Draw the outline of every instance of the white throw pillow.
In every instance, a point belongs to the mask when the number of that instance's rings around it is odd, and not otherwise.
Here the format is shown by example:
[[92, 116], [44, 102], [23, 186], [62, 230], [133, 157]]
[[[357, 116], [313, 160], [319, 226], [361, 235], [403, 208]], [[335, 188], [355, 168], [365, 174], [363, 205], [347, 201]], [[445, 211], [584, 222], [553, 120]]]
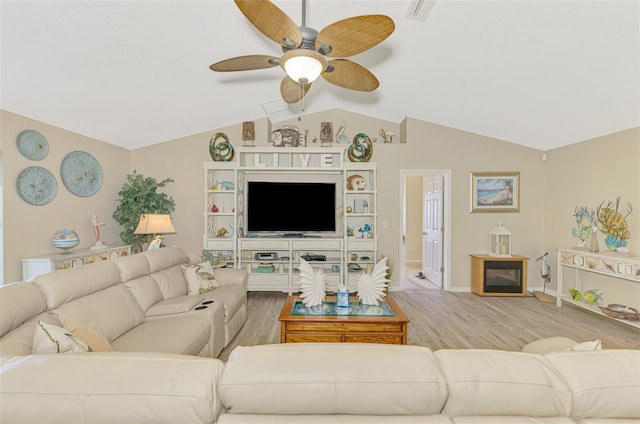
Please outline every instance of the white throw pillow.
[[189, 266], [182, 265], [185, 278], [187, 282], [188, 290], [188, 295], [201, 294], [219, 287], [219, 283], [215, 279], [214, 271], [209, 261], [200, 263]]
[[62, 353], [67, 352], [89, 352], [88, 345], [70, 332], [61, 327], [49, 324], [39, 320], [34, 334], [32, 352], [35, 354]]

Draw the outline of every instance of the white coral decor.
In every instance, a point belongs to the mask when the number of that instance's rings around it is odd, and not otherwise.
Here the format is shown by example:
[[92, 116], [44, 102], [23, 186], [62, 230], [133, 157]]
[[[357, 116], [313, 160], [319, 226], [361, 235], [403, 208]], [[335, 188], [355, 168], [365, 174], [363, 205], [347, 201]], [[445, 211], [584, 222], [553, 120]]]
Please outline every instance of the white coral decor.
[[390, 281], [386, 277], [388, 267], [386, 263], [388, 258], [385, 257], [376, 264], [371, 274], [367, 274], [363, 271], [357, 280], [357, 295], [361, 302], [366, 305], [372, 305], [377, 306], [382, 297], [386, 296], [385, 288]]
[[300, 261], [300, 278], [301, 276], [300, 284], [302, 293], [301, 293], [300, 297], [305, 306], [310, 307], [320, 305], [325, 300], [326, 284], [325, 274], [320, 270], [314, 271], [310, 265], [302, 258]]

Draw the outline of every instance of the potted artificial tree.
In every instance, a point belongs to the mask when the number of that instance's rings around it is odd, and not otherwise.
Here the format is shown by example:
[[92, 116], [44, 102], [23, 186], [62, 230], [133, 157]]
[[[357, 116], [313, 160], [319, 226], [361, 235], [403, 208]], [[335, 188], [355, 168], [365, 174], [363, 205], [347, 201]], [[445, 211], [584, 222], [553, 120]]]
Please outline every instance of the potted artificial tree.
[[157, 190], [164, 187], [169, 183], [175, 182], [170, 178], [159, 181], [152, 177], [145, 177], [135, 171], [131, 174], [127, 175], [127, 180], [118, 194], [119, 195], [118, 204], [112, 216], [115, 221], [121, 225], [120, 239], [126, 244], [130, 244], [134, 253], [141, 252], [143, 244], [147, 242], [147, 235], [135, 235], [134, 232], [142, 214], [171, 214], [175, 209], [175, 202], [173, 198], [165, 193], [159, 193]]

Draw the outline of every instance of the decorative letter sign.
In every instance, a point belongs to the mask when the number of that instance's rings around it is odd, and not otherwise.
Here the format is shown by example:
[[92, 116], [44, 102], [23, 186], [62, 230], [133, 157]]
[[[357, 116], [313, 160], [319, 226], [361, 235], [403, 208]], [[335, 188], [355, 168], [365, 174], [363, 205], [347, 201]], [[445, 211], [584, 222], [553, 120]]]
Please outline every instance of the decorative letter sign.
[[321, 154], [320, 160], [321, 164], [321, 167], [326, 168], [331, 168], [332, 166], [332, 155], [330, 154]]

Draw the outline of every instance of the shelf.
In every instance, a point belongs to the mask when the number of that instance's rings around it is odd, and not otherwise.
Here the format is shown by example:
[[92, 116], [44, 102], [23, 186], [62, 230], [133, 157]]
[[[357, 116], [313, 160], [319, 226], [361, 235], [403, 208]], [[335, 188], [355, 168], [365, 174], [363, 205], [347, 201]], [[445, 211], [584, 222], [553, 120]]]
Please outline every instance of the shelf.
[[638, 328], [640, 328], [640, 321], [634, 321], [622, 319], [614, 318], [603, 313], [599, 307], [592, 305], [582, 301], [576, 301], [565, 295], [563, 295], [561, 300], [578, 307], [585, 309], [589, 311], [613, 320]]

